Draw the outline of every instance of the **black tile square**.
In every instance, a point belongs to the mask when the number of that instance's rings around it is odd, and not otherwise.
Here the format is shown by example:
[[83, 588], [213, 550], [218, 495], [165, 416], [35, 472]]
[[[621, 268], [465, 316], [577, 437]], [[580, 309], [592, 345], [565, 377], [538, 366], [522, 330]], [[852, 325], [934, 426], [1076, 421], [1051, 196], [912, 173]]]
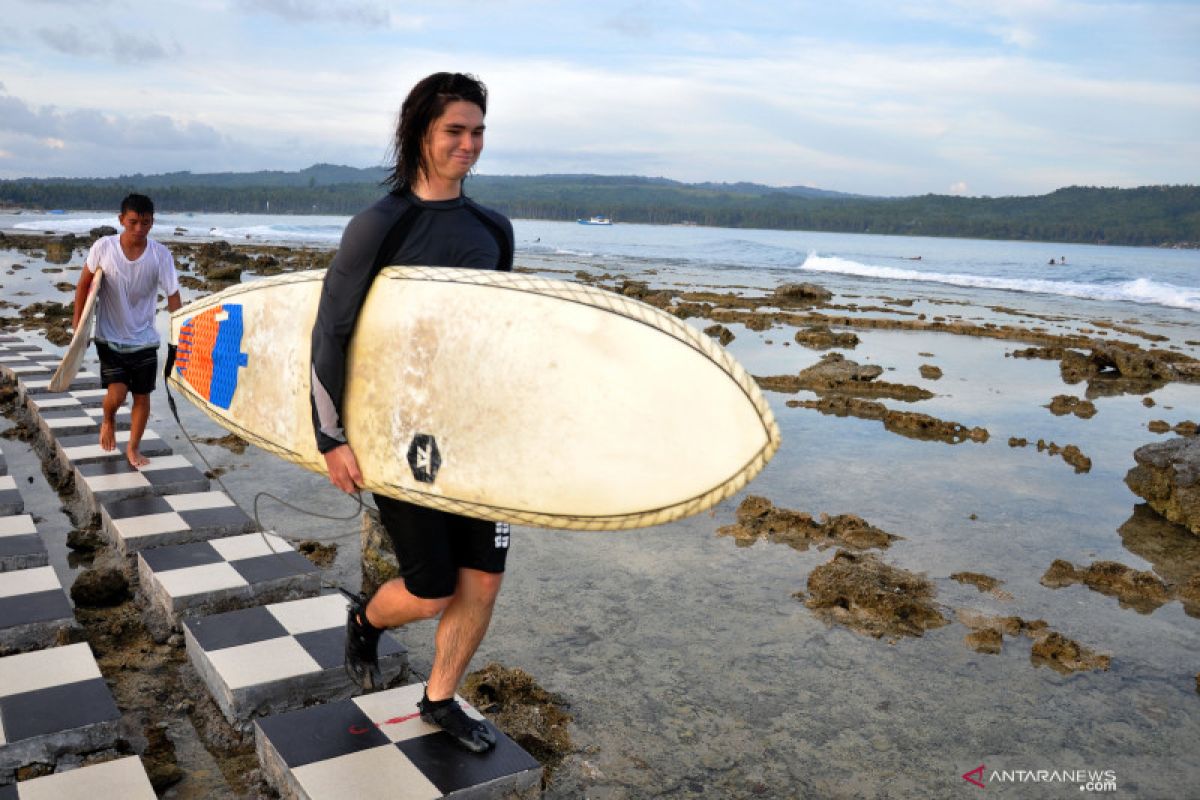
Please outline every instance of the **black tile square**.
[[389, 740], [352, 701], [339, 701], [259, 719], [257, 724], [291, 770], [304, 765], [389, 744]]
[[278, 620], [264, 607], [259, 606], [186, 621], [184, 623], [203, 650], [209, 652], [230, 647], [286, 636], [288, 632]]
[[287, 551], [231, 561], [230, 565], [251, 584], [284, 578], [317, 571], [315, 566], [308, 559], [293, 551]]
[[224, 560], [209, 542], [196, 542], [172, 546], [145, 549], [139, 553], [153, 572], [158, 572], [217, 563]]
[[105, 505], [105, 509], [108, 513], [109, 517], [115, 520], [131, 517], [173, 512], [173, 510], [167, 502], [159, 496], [143, 496], [110, 503]]
[[497, 729], [489, 721], [485, 722], [498, 739], [495, 748], [483, 754], [469, 753], [458, 746], [450, 736], [442, 731], [402, 741], [395, 744], [441, 792], [445, 794], [539, 767], [538, 762], [508, 737]]
[[[137, 473], [138, 471], [124, 458], [120, 458], [81, 465], [77, 468], [83, 477], [105, 476], [120, 474]], [[95, 435], [85, 435], [89, 444], [96, 444]], [[121, 449], [119, 444], [115, 453]]]
[[32, 623], [66, 619], [73, 619], [73, 609], [64, 591], [60, 589], [55, 589], [0, 598], [0, 629], [4, 629]]
[[100, 722], [118, 719], [120, 714], [103, 677], [32, 691], [0, 698], [0, 713], [7, 741], [13, 742], [51, 733], [74, 729]]
[[10, 785], [0, 786], [0, 800], [19, 800], [19, 796], [17, 792], [17, 786], [14, 784], [8, 784]]
[[253, 521], [243, 510], [236, 506], [226, 506], [217, 508], [197, 509], [178, 512], [191, 529], [214, 528], [237, 528], [248, 532], [254, 529]]
[[21, 534], [23, 535], [4, 536], [0, 537], [0, 558], [22, 555], [26, 555], [46, 552], [44, 544], [39, 536], [35, 534]]
[[192, 466], [184, 467], [143, 471], [143, 475], [152, 485], [159, 487], [204, 480], [204, 475]]
[[293, 635], [299, 644], [315, 659], [322, 669], [340, 668], [343, 664], [344, 658], [346, 636], [344, 626], [330, 629], [309, 632]]

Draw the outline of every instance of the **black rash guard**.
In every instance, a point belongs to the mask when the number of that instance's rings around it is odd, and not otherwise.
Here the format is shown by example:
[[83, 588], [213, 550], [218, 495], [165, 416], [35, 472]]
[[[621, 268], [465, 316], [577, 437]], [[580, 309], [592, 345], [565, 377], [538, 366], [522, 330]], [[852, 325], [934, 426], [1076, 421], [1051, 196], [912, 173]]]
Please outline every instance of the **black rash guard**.
[[[312, 331], [311, 401], [314, 430], [319, 451], [325, 453], [346, 443], [342, 412], [347, 348], [361, 308], [373, 280], [381, 267], [393, 264], [511, 270], [514, 238], [511, 222], [501, 214], [478, 205], [463, 195], [455, 200], [426, 202], [407, 192], [389, 194], [353, 218], [346, 227], [337, 252], [325, 278], [316, 321]], [[386, 241], [392, 253], [380, 252]]]

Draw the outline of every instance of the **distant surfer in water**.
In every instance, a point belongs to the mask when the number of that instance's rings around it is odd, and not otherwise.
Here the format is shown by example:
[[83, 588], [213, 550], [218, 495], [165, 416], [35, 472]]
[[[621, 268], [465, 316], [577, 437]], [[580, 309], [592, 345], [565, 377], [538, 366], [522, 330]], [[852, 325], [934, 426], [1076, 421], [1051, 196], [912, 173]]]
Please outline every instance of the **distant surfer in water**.
[[123, 229], [121, 233], [99, 238], [90, 249], [76, 289], [72, 327], [77, 329], [97, 269], [103, 269], [104, 276], [96, 301], [96, 328], [95, 341], [100, 364], [102, 385], [106, 390], [99, 439], [102, 450], [111, 451], [116, 447], [115, 416], [130, 392], [133, 396], [129, 437], [125, 455], [134, 468], [147, 465], [150, 461], [140, 453], [139, 446], [149, 418], [150, 396], [156, 385], [159, 339], [155, 326], [155, 308], [158, 290], [167, 297], [167, 310], [174, 311], [181, 307], [178, 281], [172, 256], [166, 246], [147, 236], [154, 223], [154, 207], [150, 197], [131, 193], [122, 201], [118, 220]]
[[[346, 438], [342, 410], [348, 344], [370, 284], [383, 266], [394, 264], [435, 265], [509, 271], [512, 267], [514, 240], [511, 222], [499, 213], [478, 205], [463, 194], [462, 184], [482, 152], [487, 88], [471, 75], [438, 72], [417, 83], [403, 103], [394, 141], [395, 169], [387, 181], [393, 191], [349, 221], [325, 280], [312, 337], [312, 401], [315, 435], [332, 483], [344, 492], [355, 493], [363, 481], [351, 444]], [[376, 494], [374, 500], [401, 566], [401, 577], [384, 584], [371, 598], [356, 598], [349, 608], [345, 657], [346, 672], [368, 692], [381, 687], [376, 645], [383, 630], [439, 616], [432, 669], [419, 708], [422, 720], [441, 727], [466, 749], [480, 753], [495, 747], [495, 734], [485, 723], [469, 718], [454, 700], [455, 692], [489, 625], [502, 580], [509, 544], [509, 526], [414, 505]]]

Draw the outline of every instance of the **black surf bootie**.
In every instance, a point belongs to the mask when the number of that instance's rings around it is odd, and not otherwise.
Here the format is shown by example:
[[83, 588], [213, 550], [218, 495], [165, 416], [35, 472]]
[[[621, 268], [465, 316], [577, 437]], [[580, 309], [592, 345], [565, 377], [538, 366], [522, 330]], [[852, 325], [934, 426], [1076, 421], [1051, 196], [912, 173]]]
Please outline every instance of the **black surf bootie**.
[[481, 721], [473, 719], [466, 714], [453, 697], [442, 701], [431, 701], [424, 695], [417, 705], [421, 718], [426, 723], [438, 726], [449, 735], [463, 748], [475, 753], [483, 753], [492, 749], [496, 743], [495, 734]]
[[383, 629], [374, 627], [367, 619], [366, 614], [367, 599], [357, 594], [341, 590], [349, 601], [346, 635], [344, 667], [349, 678], [366, 692], [371, 692], [383, 687], [382, 675], [378, 663], [377, 647]]

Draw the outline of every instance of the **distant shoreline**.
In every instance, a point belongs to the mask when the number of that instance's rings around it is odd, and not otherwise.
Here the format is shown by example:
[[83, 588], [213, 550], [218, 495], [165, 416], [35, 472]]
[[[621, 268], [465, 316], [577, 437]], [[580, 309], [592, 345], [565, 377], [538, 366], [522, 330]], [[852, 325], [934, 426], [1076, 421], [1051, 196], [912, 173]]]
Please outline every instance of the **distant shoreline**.
[[[470, 197], [513, 218], [572, 222], [601, 214], [621, 223], [874, 234], [1011, 241], [1200, 248], [1200, 186], [1150, 186], [1127, 189], [1070, 186], [1042, 196], [981, 198], [943, 195], [908, 197], [866, 197], [801, 187], [772, 187], [755, 184], [682, 183], [659, 178], [585, 175], [512, 176], [475, 175], [465, 186]], [[162, 212], [242, 213], [351, 215], [370, 205], [383, 193], [377, 171], [322, 165], [297, 172], [197, 175], [188, 173], [85, 180], [0, 180], [0, 203], [13, 208], [114, 210], [126, 193], [137, 190], [151, 195]]]

